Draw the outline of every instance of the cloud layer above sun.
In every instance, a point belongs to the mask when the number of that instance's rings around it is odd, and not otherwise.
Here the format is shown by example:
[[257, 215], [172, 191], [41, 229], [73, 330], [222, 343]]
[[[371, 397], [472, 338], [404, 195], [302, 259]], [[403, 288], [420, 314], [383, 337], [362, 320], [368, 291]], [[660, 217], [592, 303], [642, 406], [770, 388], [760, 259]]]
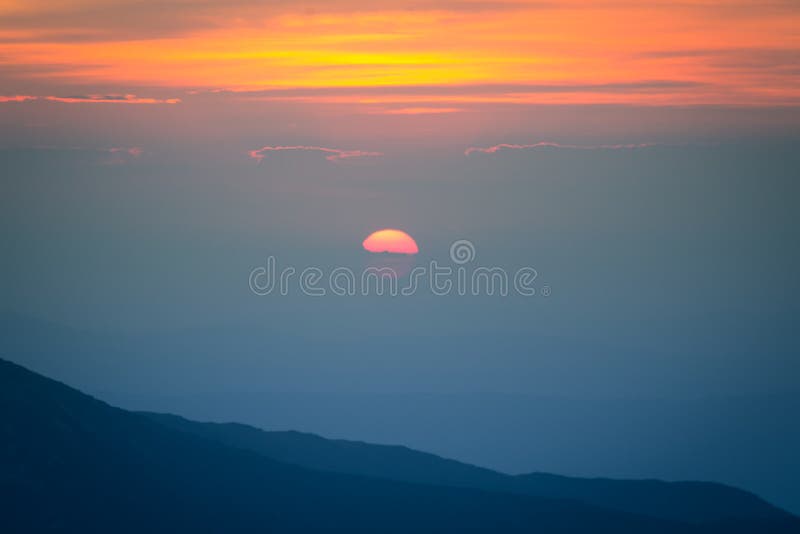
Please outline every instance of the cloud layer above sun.
[[460, 1], [428, 2], [400, 0], [367, 3], [341, 0], [303, 2], [242, 0], [215, 4], [198, 0], [102, 2], [98, 0], [10, 0], [0, 3], [0, 74], [5, 102], [32, 97], [51, 97], [68, 103], [82, 101], [73, 94], [137, 93], [152, 103], [177, 102], [176, 98], [151, 98], [146, 91], [233, 91], [244, 98], [295, 99], [316, 102], [374, 103], [401, 106], [376, 111], [389, 114], [425, 114], [434, 110], [461, 111], [466, 103], [587, 103], [770, 105], [796, 104], [799, 98], [800, 10], [795, 0], [650, 2], [557, 0], [550, 2], [516, 0], [497, 2]]
[[249, 156], [259, 162], [259, 163], [271, 153], [282, 152], [315, 152], [324, 154], [327, 161], [339, 161], [354, 158], [381, 156], [381, 152], [375, 152], [359, 150], [345, 150], [333, 148], [313, 146], [266, 146], [249, 152]]

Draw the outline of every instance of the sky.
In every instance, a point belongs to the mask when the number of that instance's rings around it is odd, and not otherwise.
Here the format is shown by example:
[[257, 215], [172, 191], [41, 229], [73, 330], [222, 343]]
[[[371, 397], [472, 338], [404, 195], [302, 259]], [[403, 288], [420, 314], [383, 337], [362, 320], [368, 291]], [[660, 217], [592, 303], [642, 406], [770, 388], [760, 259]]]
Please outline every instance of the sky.
[[[5, 1], [0, 1], [0, 320], [3, 356], [124, 406], [408, 445], [512, 472], [542, 470], [576, 475], [707, 479], [741, 485], [797, 512], [800, 434], [793, 420], [800, 397], [797, 179], [800, 174], [800, 10], [794, 1], [573, 2], [345, 1]], [[305, 295], [297, 284], [286, 294], [257, 295], [249, 286], [253, 269], [266, 268], [269, 257], [300, 274], [304, 269], [394, 267], [408, 280], [413, 268], [439, 265], [536, 270], [535, 295], [436, 295], [426, 282], [412, 295]], [[419, 253], [400, 258], [369, 254], [361, 244], [372, 232], [398, 228], [414, 238]], [[467, 240], [474, 254], [466, 264], [454, 263], [451, 245]]]
[[343, 0], [298, 2], [243, 0], [221, 3], [186, 0], [164, 2], [24, 1], [5, 0], [0, 6], [4, 99], [45, 99], [68, 103], [89, 101], [152, 104], [182, 102], [188, 93], [233, 92], [241, 99], [345, 104], [362, 111], [387, 114], [448, 113], [486, 103], [559, 103], [563, 104], [634, 103], [654, 105], [724, 104], [731, 105], [793, 105], [797, 103], [797, 10], [794, 1], [770, 0], [756, 3], [739, 1], [632, 2], [528, 1], [380, 1], [367, 3]]

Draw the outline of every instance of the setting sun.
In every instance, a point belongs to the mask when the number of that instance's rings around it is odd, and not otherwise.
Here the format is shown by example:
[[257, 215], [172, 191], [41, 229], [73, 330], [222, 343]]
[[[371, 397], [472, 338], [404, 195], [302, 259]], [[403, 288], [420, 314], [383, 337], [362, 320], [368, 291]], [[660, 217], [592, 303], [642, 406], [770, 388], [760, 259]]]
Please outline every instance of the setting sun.
[[400, 254], [417, 254], [419, 250], [416, 242], [410, 235], [403, 231], [395, 229], [384, 229], [372, 233], [364, 240], [362, 244], [365, 250], [374, 253], [381, 253], [386, 252]]

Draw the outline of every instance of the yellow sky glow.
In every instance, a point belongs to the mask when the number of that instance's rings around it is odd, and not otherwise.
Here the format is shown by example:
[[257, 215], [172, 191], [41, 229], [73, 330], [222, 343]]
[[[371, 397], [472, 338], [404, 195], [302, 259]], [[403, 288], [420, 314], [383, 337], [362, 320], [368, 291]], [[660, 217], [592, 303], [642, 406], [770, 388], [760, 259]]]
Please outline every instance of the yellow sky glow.
[[[213, 10], [202, 4], [192, 11], [192, 2], [175, 2], [176, 12], [150, 22], [149, 13], [136, 11], [132, 28], [115, 30], [114, 8], [90, 0], [51, 3], [4, 1], [0, 6], [0, 65], [15, 73], [9, 82], [48, 95], [72, 86], [118, 87], [129, 93], [142, 86], [174, 89], [251, 91], [300, 88], [353, 88], [349, 94], [283, 95], [269, 98], [296, 98], [314, 101], [386, 102], [445, 105], [469, 102], [560, 103], [731, 104], [741, 105], [794, 104], [800, 95], [797, 63], [800, 46], [800, 11], [789, 2], [603, 2], [505, 3], [492, 10], [491, 3], [443, 2], [441, 8], [415, 9], [398, 2], [377, 3], [366, 12], [351, 2], [322, 2], [314, 9], [268, 9], [253, 1]], [[488, 90], [449, 94], [362, 94], [361, 88], [490, 85], [555, 85], [555, 90]], [[117, 16], [124, 21], [127, 10], [158, 10], [157, 5], [122, 3]]]

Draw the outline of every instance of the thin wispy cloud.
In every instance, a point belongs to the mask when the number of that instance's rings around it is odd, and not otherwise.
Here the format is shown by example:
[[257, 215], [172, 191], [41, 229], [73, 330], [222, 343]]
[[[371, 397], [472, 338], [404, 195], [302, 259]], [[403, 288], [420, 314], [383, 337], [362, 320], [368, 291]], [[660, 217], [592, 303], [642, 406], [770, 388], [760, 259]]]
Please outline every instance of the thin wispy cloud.
[[104, 150], [109, 156], [109, 158], [103, 162], [110, 165], [120, 165], [128, 163], [130, 160], [138, 158], [144, 153], [143, 149], [139, 147], [112, 147]]
[[27, 95], [0, 95], [0, 103], [9, 102], [22, 102], [32, 100], [36, 100], [38, 97]]
[[386, 115], [428, 115], [456, 113], [463, 112], [464, 108], [448, 107], [406, 107], [404, 108], [395, 108], [375, 110], [370, 111], [369, 114]]
[[74, 161], [79, 161], [88, 155], [88, 160], [97, 165], [123, 165], [131, 163], [141, 157], [146, 152], [141, 147], [133, 146], [99, 147], [68, 145], [36, 145], [23, 147], [23, 150], [27, 150], [42, 151], [56, 154], [60, 153], [65, 154], [72, 153], [78, 157]]
[[181, 98], [171, 98], [163, 99], [147, 97], [140, 97], [134, 94], [114, 95], [107, 95], [93, 94], [91, 95], [53, 96], [38, 97], [41, 99], [65, 103], [108, 103], [131, 104], [176, 104], [181, 102]]
[[503, 143], [487, 147], [469, 147], [464, 152], [465, 157], [477, 153], [495, 154], [507, 150], [532, 150], [546, 148], [577, 150], [625, 150], [654, 147], [660, 145], [656, 143], [615, 144], [601, 145], [586, 145], [566, 144], [546, 141], [529, 144], [513, 144]]
[[89, 94], [91, 95], [48, 96], [28, 95], [0, 95], [0, 103], [7, 102], [46, 101], [65, 103], [100, 103], [123, 104], [177, 104], [183, 101], [179, 98], [165, 98], [141, 97], [134, 94], [123, 94], [119, 95], [115, 94], [106, 95], [98, 94]]
[[136, 147], [113, 147], [106, 150], [113, 154], [127, 154], [136, 157], [140, 156], [143, 152], [142, 148]]
[[379, 152], [356, 150], [345, 150], [333, 148], [313, 146], [294, 145], [296, 146], [265, 146], [255, 150], [252, 150], [248, 153], [250, 158], [254, 159], [260, 163], [271, 153], [286, 151], [313, 152], [318, 152], [324, 154], [326, 160], [335, 162], [347, 159], [366, 157], [382, 156], [383, 154]]

